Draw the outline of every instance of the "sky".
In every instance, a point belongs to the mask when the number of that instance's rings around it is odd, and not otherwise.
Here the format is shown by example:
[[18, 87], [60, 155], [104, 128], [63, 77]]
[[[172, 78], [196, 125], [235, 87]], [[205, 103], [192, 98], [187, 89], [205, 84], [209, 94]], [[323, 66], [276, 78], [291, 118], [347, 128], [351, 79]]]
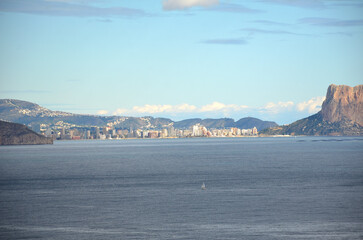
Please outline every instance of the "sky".
[[286, 124], [319, 112], [329, 84], [356, 86], [363, 83], [363, 1], [357, 0], [155, 0], [0, 0], [0, 97], [30, 101], [52, 110], [84, 114], [166, 117], [176, 121], [188, 118], [217, 118], [228, 117], [237, 120], [244, 117], [256, 117], [264, 120], [275, 121], [279, 124]]

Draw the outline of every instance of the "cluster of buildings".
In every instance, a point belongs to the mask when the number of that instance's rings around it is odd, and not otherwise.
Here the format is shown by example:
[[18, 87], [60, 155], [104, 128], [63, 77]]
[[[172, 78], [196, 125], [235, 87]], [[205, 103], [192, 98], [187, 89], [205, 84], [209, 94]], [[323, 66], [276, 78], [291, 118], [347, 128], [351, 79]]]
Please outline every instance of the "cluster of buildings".
[[192, 129], [191, 136], [192, 137], [228, 137], [249, 136], [254, 136], [258, 135], [258, 132], [256, 127], [255, 127], [251, 129], [228, 128], [229, 129], [214, 129], [208, 130], [205, 126], [198, 124], [192, 126], [191, 131]]
[[222, 129], [207, 129], [204, 125], [197, 124], [188, 129], [175, 129], [172, 125], [159, 130], [127, 129], [118, 129], [112, 126], [102, 127], [78, 127], [68, 128], [64, 127], [55, 129], [51, 128], [46, 125], [41, 125], [40, 133], [48, 137], [52, 137], [53, 139], [66, 140], [95, 139], [111, 139], [134, 138], [175, 138], [198, 137], [232, 137], [255, 136], [259, 134], [256, 127], [249, 129], [230, 128]]

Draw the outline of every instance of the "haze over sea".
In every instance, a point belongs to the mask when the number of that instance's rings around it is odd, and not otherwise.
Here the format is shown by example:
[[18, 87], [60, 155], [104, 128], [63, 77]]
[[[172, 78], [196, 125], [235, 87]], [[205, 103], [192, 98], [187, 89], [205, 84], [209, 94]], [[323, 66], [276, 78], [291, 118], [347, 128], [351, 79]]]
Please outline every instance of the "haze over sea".
[[[54, 145], [32, 146], [8, 146], [0, 148], [0, 239], [7, 239], [363, 239], [363, 137], [299, 137], [294, 138], [268, 138], [178, 139], [94, 141], [56, 141]], [[202, 182], [206, 183], [207, 190], [201, 190]]]

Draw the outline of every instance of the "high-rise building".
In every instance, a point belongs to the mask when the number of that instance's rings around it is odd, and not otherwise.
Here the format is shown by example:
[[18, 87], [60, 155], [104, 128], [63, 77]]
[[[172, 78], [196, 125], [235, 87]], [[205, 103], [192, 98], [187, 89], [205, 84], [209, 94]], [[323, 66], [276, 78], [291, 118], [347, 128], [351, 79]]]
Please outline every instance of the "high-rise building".
[[52, 129], [51, 128], [47, 128], [47, 130], [45, 132], [45, 136], [48, 137], [52, 137], [53, 133]]
[[208, 132], [207, 128], [203, 126], [201, 126], [200, 129], [200, 135], [203, 136], [207, 136], [207, 132]]
[[127, 136], [129, 137], [127, 138], [134, 138], [134, 132], [132, 128], [130, 128], [130, 129]]
[[148, 136], [150, 138], [158, 138], [158, 132], [156, 131], [149, 131]]
[[252, 130], [252, 134], [255, 135], [259, 134], [258, 133], [257, 128], [255, 126]]
[[91, 137], [91, 131], [89, 130], [87, 130], [86, 135], [86, 139], [90, 139]]
[[192, 128], [192, 136], [200, 136], [201, 135], [200, 130], [200, 124], [195, 124], [197, 125], [193, 125]]
[[99, 127], [96, 127], [95, 130], [96, 139], [100, 139], [100, 131]]
[[168, 130], [166, 129], [162, 129], [161, 133], [161, 137], [164, 138], [168, 137], [169, 135], [168, 134]]
[[173, 126], [169, 126], [168, 129], [168, 136], [171, 137], [175, 137], [176, 135], [175, 130]]

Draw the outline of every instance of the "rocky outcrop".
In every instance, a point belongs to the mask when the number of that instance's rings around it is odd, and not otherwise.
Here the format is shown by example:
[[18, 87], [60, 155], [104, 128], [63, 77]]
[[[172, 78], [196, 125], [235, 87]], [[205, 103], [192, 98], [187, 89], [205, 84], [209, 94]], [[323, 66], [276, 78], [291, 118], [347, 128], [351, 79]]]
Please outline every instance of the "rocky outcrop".
[[320, 135], [363, 136], [363, 85], [359, 85], [355, 87], [351, 87], [342, 85], [330, 85], [328, 89], [325, 101], [323, 102], [321, 111], [309, 117], [297, 121], [291, 124], [267, 129], [261, 132], [261, 134], [272, 135]]
[[328, 89], [325, 101], [323, 103], [321, 113], [325, 121], [333, 123], [344, 121], [350, 121], [358, 124], [363, 127], [363, 85], [359, 85], [355, 87], [351, 87], [343, 85], [337, 85], [331, 84]]
[[53, 144], [53, 139], [38, 134], [34, 132], [28, 128], [24, 125], [20, 124], [1, 121], [0, 122], [0, 145], [25, 145], [48, 144]]

